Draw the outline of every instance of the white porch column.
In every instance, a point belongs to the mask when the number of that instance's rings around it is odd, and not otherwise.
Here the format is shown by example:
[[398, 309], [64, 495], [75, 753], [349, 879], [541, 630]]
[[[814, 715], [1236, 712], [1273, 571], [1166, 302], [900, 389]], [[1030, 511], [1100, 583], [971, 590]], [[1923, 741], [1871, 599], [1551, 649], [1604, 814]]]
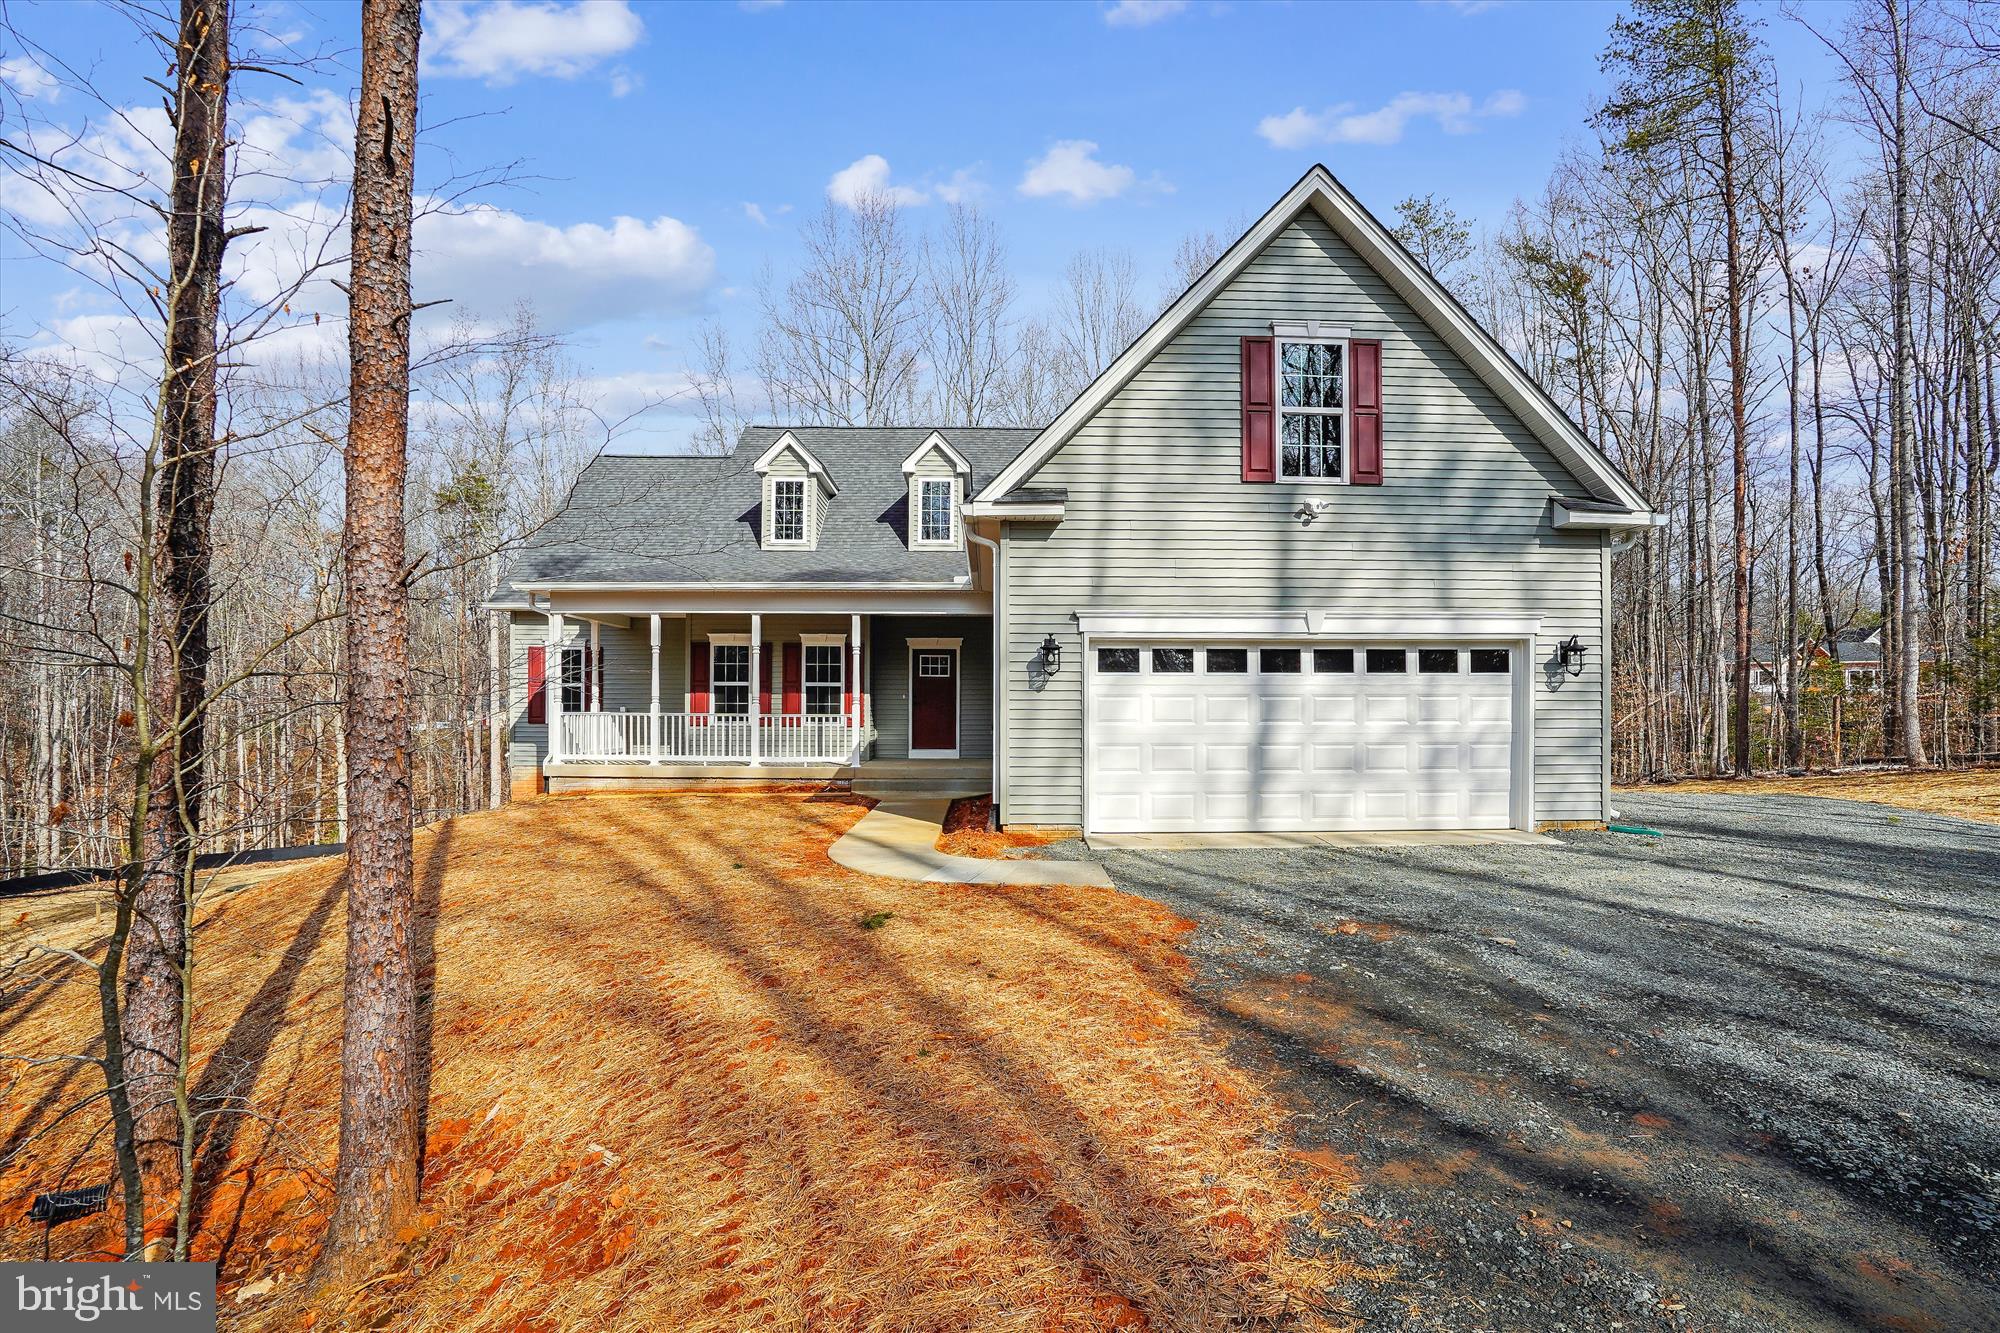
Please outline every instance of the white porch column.
[[562, 644], [564, 629], [562, 615], [550, 611], [548, 616], [544, 666], [545, 715], [548, 727], [548, 761], [561, 762], [563, 674]]
[[600, 683], [602, 672], [600, 622], [593, 619], [590, 623], [590, 655], [589, 668], [586, 672], [585, 693], [587, 711], [603, 711]]
[[652, 762], [659, 763], [662, 745], [663, 722], [660, 714], [660, 677], [661, 617], [657, 612], [649, 615], [650, 648], [649, 736]]
[[761, 669], [761, 614], [753, 611], [750, 616], [748, 709], [750, 720], [750, 765], [761, 765], [761, 735], [763, 723], [760, 697]]
[[849, 648], [850, 666], [848, 674], [851, 703], [849, 723], [850, 729], [850, 766], [858, 766], [862, 762], [863, 746], [862, 716], [863, 704], [863, 683], [861, 679], [861, 635], [862, 617], [857, 613], [851, 615]]

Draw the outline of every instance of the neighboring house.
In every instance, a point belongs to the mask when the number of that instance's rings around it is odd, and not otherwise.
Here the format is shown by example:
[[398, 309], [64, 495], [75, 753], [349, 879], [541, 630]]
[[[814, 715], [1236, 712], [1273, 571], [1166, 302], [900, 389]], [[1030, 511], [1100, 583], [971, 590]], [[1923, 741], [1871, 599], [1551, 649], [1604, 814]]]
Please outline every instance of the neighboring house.
[[[1875, 627], [1850, 627], [1837, 632], [1830, 653], [1827, 645], [1818, 639], [1801, 640], [1800, 653], [1807, 655], [1814, 669], [1829, 661], [1838, 665], [1844, 687], [1852, 691], [1871, 692], [1879, 688], [1882, 669], [1881, 628]], [[1758, 643], [1752, 649], [1751, 684], [1754, 692], [1767, 696], [1775, 693], [1786, 677], [1782, 650], [1770, 644]], [[1925, 663], [1935, 662], [1935, 652], [1925, 647], [1920, 658]]]
[[1069, 407], [1043, 429], [753, 427], [728, 457], [601, 457], [583, 472], [564, 510], [516, 556], [494, 599], [513, 613], [512, 761], [517, 778], [563, 788], [719, 779], [838, 779], [860, 762], [935, 757], [988, 764], [1002, 822], [1114, 832], [1523, 827], [1604, 821], [1609, 811], [1608, 623], [1611, 551], [1655, 519], [1636, 490], [1458, 304], [1323, 167], [1299, 181]]

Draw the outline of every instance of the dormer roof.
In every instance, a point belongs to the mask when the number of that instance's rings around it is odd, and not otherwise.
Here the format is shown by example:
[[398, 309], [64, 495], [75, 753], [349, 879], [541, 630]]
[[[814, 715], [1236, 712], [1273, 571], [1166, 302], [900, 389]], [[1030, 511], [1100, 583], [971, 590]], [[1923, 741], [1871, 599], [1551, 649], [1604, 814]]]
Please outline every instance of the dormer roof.
[[961, 476], [969, 478], [973, 470], [971, 464], [946, 438], [942, 432], [934, 431], [902, 461], [901, 470], [906, 475], [912, 473], [926, 453], [935, 451], [943, 455]]
[[785, 430], [758, 458], [751, 469], [760, 477], [768, 473], [775, 459], [788, 451], [796, 456], [818, 482], [829, 496], [838, 495], [839, 489], [826, 467], [798, 438], [791, 430]]

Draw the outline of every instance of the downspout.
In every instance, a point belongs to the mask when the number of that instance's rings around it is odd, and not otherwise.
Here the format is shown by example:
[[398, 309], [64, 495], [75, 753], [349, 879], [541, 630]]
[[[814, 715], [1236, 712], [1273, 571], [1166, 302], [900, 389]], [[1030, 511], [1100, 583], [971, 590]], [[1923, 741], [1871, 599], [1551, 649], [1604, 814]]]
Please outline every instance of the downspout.
[[1000, 826], [1001, 772], [1002, 689], [1004, 677], [1005, 646], [1002, 630], [1003, 604], [1001, 598], [1001, 560], [999, 543], [974, 532], [968, 523], [965, 534], [969, 540], [988, 549], [992, 557], [992, 593], [993, 597], [992, 632], [993, 643], [990, 659], [992, 693], [990, 827], [996, 829]]

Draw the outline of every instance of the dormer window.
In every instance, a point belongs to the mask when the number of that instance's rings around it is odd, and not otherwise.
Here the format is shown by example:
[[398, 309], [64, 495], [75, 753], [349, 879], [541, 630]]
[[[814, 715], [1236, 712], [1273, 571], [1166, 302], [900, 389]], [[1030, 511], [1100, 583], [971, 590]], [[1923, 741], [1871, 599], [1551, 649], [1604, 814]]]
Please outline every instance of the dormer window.
[[758, 538], [763, 548], [815, 548], [830, 504], [839, 492], [823, 464], [788, 430], [757, 461], [753, 470], [761, 479], [761, 531]]
[[957, 548], [963, 542], [959, 527], [959, 509], [970, 481], [971, 469], [967, 460], [939, 432], [933, 432], [903, 462], [902, 469], [908, 479], [909, 544], [913, 548]]
[[954, 536], [954, 503], [955, 479], [925, 479], [919, 481], [919, 505], [917, 543], [924, 545], [952, 545]]
[[777, 478], [772, 481], [772, 498], [769, 541], [773, 545], [805, 544], [807, 535], [806, 499], [807, 485], [805, 478]]

